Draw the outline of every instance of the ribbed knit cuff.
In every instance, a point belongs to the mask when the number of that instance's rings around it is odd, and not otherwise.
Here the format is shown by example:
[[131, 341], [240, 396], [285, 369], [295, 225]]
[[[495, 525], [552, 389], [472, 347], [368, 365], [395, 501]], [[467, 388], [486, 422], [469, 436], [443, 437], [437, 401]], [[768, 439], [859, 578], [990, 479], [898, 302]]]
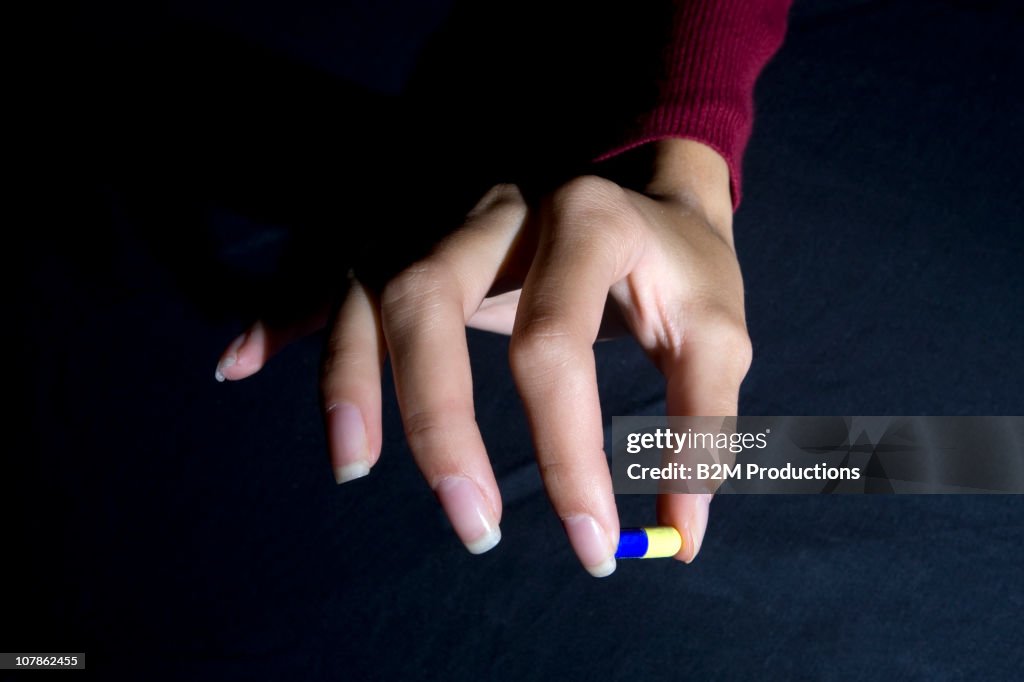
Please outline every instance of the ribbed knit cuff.
[[754, 84], [763, 67], [780, 46], [786, 29], [786, 19], [791, 0], [676, 0], [671, 38], [664, 57], [664, 70], [655, 107], [641, 115], [622, 143], [597, 158], [599, 162], [644, 144], [665, 138], [686, 138], [705, 144], [723, 156], [728, 165], [734, 211], [740, 202], [742, 182], [742, 157], [752, 130]]

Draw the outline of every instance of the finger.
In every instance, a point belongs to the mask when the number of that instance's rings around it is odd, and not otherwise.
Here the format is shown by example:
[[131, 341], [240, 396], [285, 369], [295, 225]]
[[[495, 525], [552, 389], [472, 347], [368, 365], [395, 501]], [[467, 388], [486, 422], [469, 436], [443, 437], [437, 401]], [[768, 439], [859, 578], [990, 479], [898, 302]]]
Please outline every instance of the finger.
[[[712, 416], [733, 416], [737, 414], [739, 388], [750, 365], [752, 353], [749, 338], [741, 319], [721, 315], [692, 322], [693, 331], [676, 356], [663, 368], [667, 376], [667, 410], [670, 415]], [[677, 528], [683, 539], [683, 545], [675, 558], [688, 563], [694, 560], [700, 550], [707, 527], [709, 507], [712, 499], [711, 494], [667, 494], [658, 496], [658, 522]]]
[[468, 327], [505, 335], [511, 334], [514, 324], [515, 315], [521, 294], [521, 288], [485, 298], [485, 299], [467, 322]]
[[679, 532], [682, 539], [681, 548], [674, 558], [687, 563], [693, 562], [699, 552], [706, 531], [709, 515], [709, 508], [713, 495], [689, 493], [683, 494], [659, 494], [657, 504], [659, 524], [676, 528]]
[[358, 280], [352, 279], [333, 324], [326, 347], [322, 368], [321, 391], [329, 451], [336, 482], [340, 484], [367, 475], [379, 458], [382, 440], [381, 411], [381, 367], [384, 359], [385, 349], [376, 300]]
[[592, 346], [597, 337], [610, 286], [627, 274], [635, 259], [636, 227], [617, 186], [594, 179], [581, 179], [555, 193], [542, 216], [541, 239], [535, 260], [524, 283], [510, 347], [510, 364], [531, 427], [543, 480], [557, 514], [562, 520], [572, 546], [585, 569], [599, 578], [615, 570], [614, 554], [620, 533], [609, 471], [603, 447], [603, 433]]
[[493, 283], [522, 224], [526, 208], [517, 192], [504, 195], [499, 192], [470, 215], [465, 226], [444, 242], [429, 257], [406, 270], [388, 284], [382, 297], [383, 327], [393, 365], [397, 395], [408, 442], [418, 466], [439, 499], [459, 538], [473, 554], [485, 552], [500, 542], [501, 499], [475, 418], [471, 375], [465, 330], [466, 324]]
[[323, 328], [329, 314], [326, 306], [302, 320], [286, 323], [270, 323], [264, 320], [257, 321], [229, 344], [222, 354], [215, 370], [215, 379], [220, 382], [241, 380], [253, 375], [261, 369], [269, 359], [291, 343]]

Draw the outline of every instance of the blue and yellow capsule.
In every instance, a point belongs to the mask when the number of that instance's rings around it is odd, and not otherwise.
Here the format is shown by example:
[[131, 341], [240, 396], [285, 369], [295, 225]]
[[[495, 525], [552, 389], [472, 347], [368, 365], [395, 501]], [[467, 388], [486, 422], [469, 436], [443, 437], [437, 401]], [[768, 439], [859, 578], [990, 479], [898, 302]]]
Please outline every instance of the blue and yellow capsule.
[[671, 557], [678, 553], [682, 545], [682, 539], [678, 531], [672, 527], [646, 527], [621, 529], [618, 548], [615, 554], [616, 559], [638, 558], [643, 559]]

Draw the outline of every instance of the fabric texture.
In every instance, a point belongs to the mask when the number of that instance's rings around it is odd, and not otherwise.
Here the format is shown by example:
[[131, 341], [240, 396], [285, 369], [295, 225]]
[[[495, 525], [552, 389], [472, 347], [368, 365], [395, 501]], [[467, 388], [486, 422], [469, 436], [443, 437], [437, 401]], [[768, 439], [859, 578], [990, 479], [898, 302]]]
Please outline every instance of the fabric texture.
[[639, 145], [666, 138], [687, 138], [706, 144], [722, 155], [729, 167], [734, 210], [740, 204], [742, 184], [742, 157], [751, 134], [754, 114], [754, 86], [759, 73], [782, 44], [791, 0], [724, 0], [713, 2], [698, 0], [678, 0], [674, 4], [670, 40], [664, 52], [664, 66], [654, 107], [642, 114], [622, 145], [598, 158], [603, 160]]

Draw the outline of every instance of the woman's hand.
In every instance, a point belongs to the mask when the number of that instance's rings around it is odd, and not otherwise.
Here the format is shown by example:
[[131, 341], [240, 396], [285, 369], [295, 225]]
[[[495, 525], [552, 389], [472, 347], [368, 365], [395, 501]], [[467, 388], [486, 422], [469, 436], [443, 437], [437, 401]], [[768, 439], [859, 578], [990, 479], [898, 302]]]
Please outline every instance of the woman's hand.
[[[501, 498], [475, 418], [465, 326], [511, 334], [509, 363], [529, 420], [544, 484], [580, 561], [596, 577], [613, 572], [619, 527], [611, 479], [603, 447], [603, 433], [592, 346], [610, 309], [666, 377], [668, 415], [736, 415], [738, 390], [752, 357], [745, 325], [742, 282], [732, 240], [728, 169], [719, 154], [694, 141], [671, 140], [655, 143], [654, 169], [640, 193], [600, 177], [579, 177], [562, 186], [535, 207], [528, 206], [516, 186], [493, 187], [460, 226], [427, 256], [390, 280], [378, 297], [354, 279], [334, 322], [325, 359], [322, 390], [332, 461], [339, 483], [367, 474], [379, 458], [381, 443], [381, 364], [390, 352], [406, 436], [417, 463], [468, 550], [484, 553], [500, 540]], [[705, 531], [710, 495], [660, 495], [658, 523], [677, 527], [685, 541], [676, 558], [689, 562], [696, 556]], [[258, 324], [226, 350], [217, 375], [236, 380], [252, 374], [295, 330], [270, 330]]]

